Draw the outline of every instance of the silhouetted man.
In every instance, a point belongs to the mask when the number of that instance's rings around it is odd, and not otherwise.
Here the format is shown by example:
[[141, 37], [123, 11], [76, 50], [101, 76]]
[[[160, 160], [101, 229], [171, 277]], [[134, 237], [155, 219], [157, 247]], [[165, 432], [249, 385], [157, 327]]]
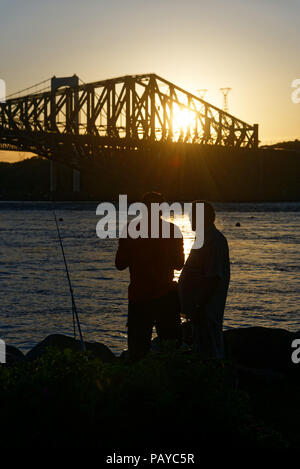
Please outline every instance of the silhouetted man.
[[[195, 350], [201, 353], [203, 357], [218, 358], [223, 358], [224, 354], [222, 326], [223, 328], [223, 318], [230, 278], [230, 266], [228, 245], [225, 236], [215, 227], [215, 211], [211, 204], [204, 202], [204, 206], [204, 245], [198, 249], [192, 249], [180, 276], [179, 283], [179, 292], [182, 308], [182, 312], [191, 318], [193, 329], [193, 341]], [[192, 205], [191, 223], [192, 229], [196, 232], [196, 204], [202, 201], [195, 201]]]
[[[159, 340], [175, 340], [180, 342], [181, 333], [180, 322], [180, 307], [177, 290], [177, 283], [173, 281], [174, 269], [180, 270], [184, 263], [183, 239], [180, 229], [172, 223], [168, 223], [159, 217], [159, 237], [151, 239], [151, 203], [163, 203], [163, 199], [160, 193], [151, 192], [144, 195], [143, 202], [148, 208], [148, 238], [120, 238], [115, 263], [117, 269], [122, 270], [129, 268], [130, 280], [128, 291], [129, 304], [128, 309], [128, 349], [130, 358], [138, 359], [147, 354], [151, 347], [152, 330], [155, 325]], [[166, 223], [170, 227], [170, 238], [162, 238], [163, 228]]]

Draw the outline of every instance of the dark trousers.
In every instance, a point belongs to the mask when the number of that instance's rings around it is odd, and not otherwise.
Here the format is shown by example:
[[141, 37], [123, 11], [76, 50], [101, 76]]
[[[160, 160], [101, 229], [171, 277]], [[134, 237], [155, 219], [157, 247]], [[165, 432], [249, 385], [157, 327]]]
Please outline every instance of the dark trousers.
[[152, 329], [155, 324], [157, 334], [160, 341], [169, 340], [175, 340], [179, 345], [181, 341], [180, 312], [180, 306], [177, 291], [170, 291], [165, 295], [157, 299], [147, 301], [129, 302], [128, 311], [128, 347], [129, 357], [133, 359], [137, 359], [141, 358], [147, 354], [151, 347]]

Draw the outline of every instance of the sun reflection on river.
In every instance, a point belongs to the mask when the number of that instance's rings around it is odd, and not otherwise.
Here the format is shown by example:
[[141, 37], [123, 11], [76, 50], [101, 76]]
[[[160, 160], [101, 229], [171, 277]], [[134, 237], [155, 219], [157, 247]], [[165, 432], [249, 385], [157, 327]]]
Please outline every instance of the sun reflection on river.
[[[178, 216], [172, 217], [168, 219], [167, 220], [171, 221], [177, 225], [180, 229], [183, 235], [184, 244], [184, 248], [185, 262], [188, 257], [192, 247], [195, 238], [194, 233], [191, 228], [190, 220], [188, 214], [184, 214], [183, 216]], [[178, 281], [180, 274], [181, 271], [175, 271], [174, 274], [174, 280]]]

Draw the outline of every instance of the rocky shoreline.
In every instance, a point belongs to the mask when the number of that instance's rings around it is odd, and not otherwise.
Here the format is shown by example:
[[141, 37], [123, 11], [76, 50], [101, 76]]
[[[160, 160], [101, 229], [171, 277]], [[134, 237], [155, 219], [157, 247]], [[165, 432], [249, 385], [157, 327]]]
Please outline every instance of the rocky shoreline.
[[[286, 374], [300, 373], [300, 367], [293, 363], [291, 357], [293, 351], [292, 342], [296, 339], [300, 339], [300, 330], [297, 332], [291, 332], [287, 330], [278, 328], [254, 327], [247, 327], [243, 328], [231, 329], [224, 331], [225, 359], [244, 367]], [[53, 347], [59, 350], [69, 349], [73, 351], [80, 351], [80, 341], [68, 336], [60, 334], [53, 334], [48, 336], [24, 354], [17, 348], [11, 345], [6, 345], [7, 364], [11, 365], [25, 361], [39, 359], [42, 355], [46, 353], [49, 347]], [[99, 342], [86, 342], [86, 350], [91, 353], [93, 357], [101, 359], [105, 363], [110, 362], [117, 358], [107, 346]], [[127, 354], [122, 353], [123, 357]]]

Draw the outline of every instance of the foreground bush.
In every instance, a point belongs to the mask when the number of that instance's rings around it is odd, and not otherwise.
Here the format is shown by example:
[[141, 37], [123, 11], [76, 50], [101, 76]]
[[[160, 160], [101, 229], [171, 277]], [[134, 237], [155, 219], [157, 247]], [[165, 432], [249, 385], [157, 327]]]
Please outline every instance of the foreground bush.
[[200, 449], [212, 445], [227, 447], [285, 447], [287, 443], [280, 435], [267, 429], [252, 417], [247, 394], [238, 389], [234, 369], [230, 365], [215, 361], [202, 361], [196, 356], [170, 350], [158, 355], [151, 355], [138, 363], [132, 363], [119, 359], [109, 364], [104, 364], [98, 359], [86, 359], [81, 354], [69, 351], [52, 350], [38, 360], [0, 369], [1, 439], [3, 446], [40, 446], [49, 447], [72, 446], [96, 446], [104, 451], [125, 448], [144, 448], [148, 446], [157, 450], [163, 448], [175, 449], [192, 448]]

